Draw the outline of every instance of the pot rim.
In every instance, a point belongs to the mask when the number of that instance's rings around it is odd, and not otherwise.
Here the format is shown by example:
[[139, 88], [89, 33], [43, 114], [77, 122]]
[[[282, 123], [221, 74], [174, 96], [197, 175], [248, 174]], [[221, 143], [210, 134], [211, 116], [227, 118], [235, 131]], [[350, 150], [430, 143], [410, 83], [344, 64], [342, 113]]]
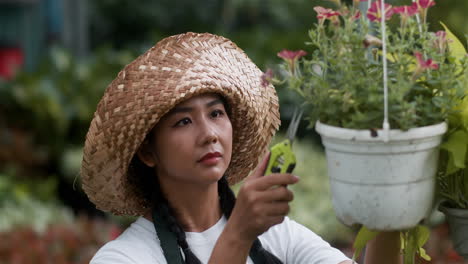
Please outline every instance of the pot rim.
[[456, 208], [448, 206], [448, 202], [447, 201], [443, 201], [445, 202], [440, 203], [438, 207], [439, 211], [447, 215], [462, 217], [466, 218], [468, 215], [468, 209], [458, 208]]
[[[354, 129], [338, 127], [325, 124], [317, 120], [315, 127], [316, 131], [323, 137], [333, 138], [345, 140], [362, 141], [384, 141], [384, 136], [383, 129], [379, 129], [372, 131], [369, 129]], [[437, 124], [427, 126], [412, 128], [406, 131], [399, 129], [391, 129], [389, 132], [389, 141], [401, 141], [419, 139], [434, 137], [443, 135], [447, 130], [447, 122], [442, 122]]]

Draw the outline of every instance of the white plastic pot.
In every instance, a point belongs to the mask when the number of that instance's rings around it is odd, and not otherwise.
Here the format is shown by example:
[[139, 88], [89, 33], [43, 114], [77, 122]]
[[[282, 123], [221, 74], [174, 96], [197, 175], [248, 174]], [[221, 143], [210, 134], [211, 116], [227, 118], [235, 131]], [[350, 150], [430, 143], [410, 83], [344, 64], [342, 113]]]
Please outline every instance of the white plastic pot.
[[371, 229], [378, 230], [399, 230], [413, 227], [429, 214], [433, 203], [436, 171], [439, 152], [438, 147], [447, 128], [446, 123], [411, 129], [407, 131], [395, 130], [389, 130], [389, 141], [384, 143], [382, 130], [378, 130], [373, 133], [369, 130], [358, 130], [335, 127], [316, 122], [316, 130], [321, 135], [323, 145], [325, 146], [333, 205], [338, 218], [346, 225], [362, 224]]

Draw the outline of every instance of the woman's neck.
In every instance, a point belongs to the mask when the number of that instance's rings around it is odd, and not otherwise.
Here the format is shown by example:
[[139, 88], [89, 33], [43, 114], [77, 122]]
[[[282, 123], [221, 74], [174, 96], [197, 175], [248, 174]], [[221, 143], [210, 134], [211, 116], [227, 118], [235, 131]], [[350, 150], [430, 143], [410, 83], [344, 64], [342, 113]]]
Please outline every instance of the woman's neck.
[[[218, 195], [218, 187], [216, 183], [210, 185], [201, 187], [198, 186], [178, 184], [176, 190], [168, 186], [161, 185], [162, 190], [173, 189], [165, 192], [165, 197], [169, 203], [175, 215], [174, 216], [182, 227], [186, 232], [201, 232], [206, 230], [218, 222], [222, 215]], [[151, 212], [144, 217], [152, 221]]]

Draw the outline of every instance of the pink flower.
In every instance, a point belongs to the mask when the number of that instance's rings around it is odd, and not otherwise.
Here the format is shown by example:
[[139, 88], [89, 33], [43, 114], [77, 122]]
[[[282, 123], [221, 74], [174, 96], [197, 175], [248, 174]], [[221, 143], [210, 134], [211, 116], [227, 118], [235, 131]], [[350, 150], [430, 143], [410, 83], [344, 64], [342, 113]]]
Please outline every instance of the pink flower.
[[439, 67], [437, 63], [436, 63], [431, 59], [425, 60], [422, 58], [422, 54], [419, 52], [414, 52], [414, 55], [417, 59], [418, 63], [418, 67], [422, 68], [424, 70], [428, 69], [432, 69], [436, 70]]
[[446, 40], [446, 32], [441, 30], [442, 31], [437, 31], [435, 34], [438, 40], [445, 42]]
[[[374, 1], [369, 9], [368, 8], [367, 15], [368, 19], [372, 21], [376, 21], [378, 22], [380, 21], [382, 16], [381, 7], [381, 1]], [[385, 9], [384, 12], [385, 16], [385, 20], [389, 20], [392, 16], [394, 13], [394, 11], [391, 5], [387, 4], [384, 5]]]
[[278, 56], [286, 61], [289, 67], [291, 74], [294, 74], [295, 70], [295, 65], [297, 60], [307, 54], [308, 53], [302, 50], [295, 51], [285, 50], [287, 49], [283, 50], [277, 54]]
[[431, 59], [424, 60], [423, 55], [419, 52], [414, 52], [414, 56], [416, 57], [417, 61], [417, 67], [412, 77], [413, 80], [417, 80], [417, 79], [421, 73], [422, 74], [425, 70], [434, 69], [432, 70], [437, 70], [439, 67], [440, 66]]
[[292, 60], [294, 61], [300, 58], [301, 57], [305, 56], [308, 53], [302, 50], [294, 51], [287, 50], [285, 49], [278, 53], [277, 56], [283, 59], [288, 60]]
[[435, 33], [436, 39], [435, 39], [433, 44], [438, 51], [440, 53], [444, 53], [446, 49], [448, 40], [447, 40], [445, 31], [439, 31]]
[[433, 0], [418, 0], [412, 4], [414, 5], [419, 9], [417, 10], [426, 9], [430, 7], [435, 5], [435, 1]]
[[409, 6], [404, 6], [394, 7], [393, 9], [394, 13], [402, 14], [400, 15], [402, 16], [408, 17], [416, 15], [418, 12], [418, 8], [413, 5]]
[[395, 7], [393, 8], [394, 12], [400, 14], [401, 26], [401, 28], [405, 28], [407, 23], [408, 18], [417, 14], [418, 12], [418, 10], [416, 6], [414, 5], [410, 5], [412, 6], [403, 6]]
[[315, 10], [317, 14], [317, 18], [320, 26], [323, 25], [323, 24], [326, 19], [330, 19], [331, 20], [335, 23], [338, 21], [337, 18], [340, 14], [341, 16], [340, 12], [330, 9], [324, 8], [320, 6], [317, 6], [313, 8]]
[[435, 1], [433, 0], [416, 0], [416, 2], [413, 2], [412, 7], [413, 5], [413, 8], [417, 9], [424, 24], [426, 23], [426, 20], [428, 8], [435, 5]]
[[261, 85], [264, 87], [266, 87], [271, 84], [271, 82], [274, 76], [273, 71], [271, 69], [267, 69], [267, 70], [261, 77]]
[[351, 20], [357, 20], [361, 17], [361, 13], [358, 9], [355, 14], [351, 17]]
[[446, 38], [446, 32], [444, 31], [438, 31], [437, 33], [436, 31], [436, 36], [445, 40]]

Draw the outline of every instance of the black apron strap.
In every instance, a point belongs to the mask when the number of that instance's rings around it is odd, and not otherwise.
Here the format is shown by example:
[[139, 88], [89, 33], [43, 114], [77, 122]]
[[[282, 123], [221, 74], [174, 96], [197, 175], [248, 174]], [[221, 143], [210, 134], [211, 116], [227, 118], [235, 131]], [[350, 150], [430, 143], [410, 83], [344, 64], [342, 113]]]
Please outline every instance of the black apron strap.
[[263, 254], [259, 254], [261, 253], [257, 250], [254, 250], [254, 248], [261, 248], [262, 245], [259, 239], [256, 239], [253, 244], [250, 251], [249, 255], [253, 262], [253, 263], [258, 264], [266, 264], [266, 260]]
[[[159, 209], [157, 208], [152, 211], [153, 222], [158, 238], [159, 238], [164, 255], [168, 264], [183, 264], [184, 262], [178, 245], [176, 236], [170, 231], [169, 224], [165, 218], [162, 215]], [[252, 246], [249, 255], [252, 260], [255, 264], [266, 264], [265, 256], [259, 253], [261, 252], [252, 249], [257, 248], [261, 248], [261, 242], [257, 238]]]
[[184, 264], [177, 240], [177, 239], [174, 233], [170, 231], [169, 224], [165, 218], [162, 215], [159, 209], [157, 208], [152, 211], [153, 222], [158, 237], [165, 257], [168, 264]]

